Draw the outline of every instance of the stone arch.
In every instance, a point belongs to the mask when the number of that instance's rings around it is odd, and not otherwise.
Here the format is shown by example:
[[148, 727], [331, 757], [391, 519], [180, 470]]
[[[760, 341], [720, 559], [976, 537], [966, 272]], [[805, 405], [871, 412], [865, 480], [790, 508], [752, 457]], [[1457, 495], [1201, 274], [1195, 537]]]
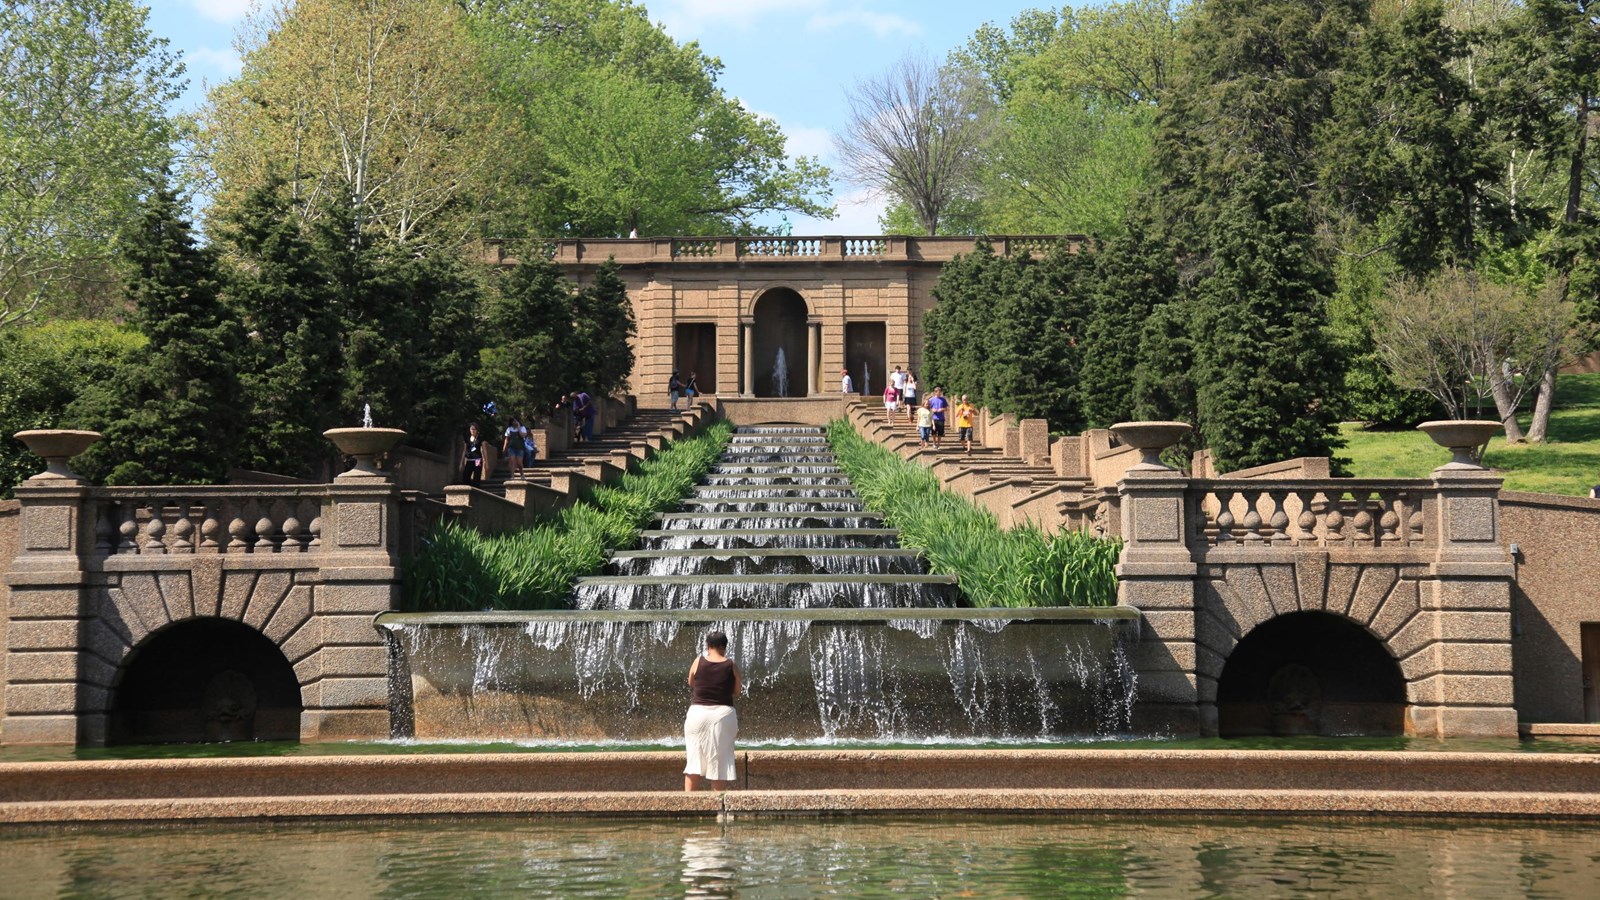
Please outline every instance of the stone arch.
[[[752, 334], [751, 358], [745, 361], [752, 373], [755, 397], [805, 397], [814, 378], [810, 370], [807, 328], [810, 315], [810, 306], [802, 294], [794, 288], [780, 285], [766, 288], [755, 297], [750, 308]], [[785, 384], [779, 380], [777, 362], [781, 354], [784, 362]]]
[[152, 633], [131, 650], [113, 681], [108, 719], [108, 743], [156, 743], [252, 740], [297, 740], [302, 710], [301, 687], [292, 666], [276, 643], [244, 623], [219, 617], [192, 617], [173, 623]]
[[175, 633], [186, 643], [205, 643], [178, 627], [196, 622], [230, 623], [245, 631], [233, 633], [241, 642], [243, 633], [253, 634], [277, 652], [298, 690], [294, 729], [270, 727], [273, 734], [290, 740], [300, 738], [299, 710], [314, 705], [317, 676], [313, 663], [319, 642], [312, 616], [312, 585], [302, 581], [316, 570], [299, 568], [224, 571], [220, 558], [195, 558], [188, 569], [107, 573], [104, 585], [94, 591], [95, 613], [85, 625], [85, 647], [80, 666], [80, 707], [87, 726], [83, 737], [92, 743], [119, 738], [112, 734], [114, 705], [130, 668], [159, 635]]
[[1346, 617], [1322, 611], [1305, 611], [1277, 616], [1251, 630], [1232, 650], [1218, 679], [1216, 705], [1221, 736], [1288, 735], [1402, 734], [1405, 730], [1406, 684], [1398, 664], [1384, 645], [1365, 628]]
[[1415, 706], [1428, 702], [1429, 680], [1437, 670], [1427, 648], [1433, 641], [1434, 613], [1422, 608], [1422, 592], [1427, 567], [1417, 564], [1332, 562], [1324, 554], [1304, 554], [1292, 563], [1238, 563], [1205, 565], [1196, 593], [1195, 634], [1196, 688], [1203, 715], [1214, 727], [1220, 727], [1219, 683], [1230, 657], [1247, 636], [1269, 621], [1296, 613], [1323, 613], [1364, 633], [1393, 661], [1401, 673], [1405, 704]]

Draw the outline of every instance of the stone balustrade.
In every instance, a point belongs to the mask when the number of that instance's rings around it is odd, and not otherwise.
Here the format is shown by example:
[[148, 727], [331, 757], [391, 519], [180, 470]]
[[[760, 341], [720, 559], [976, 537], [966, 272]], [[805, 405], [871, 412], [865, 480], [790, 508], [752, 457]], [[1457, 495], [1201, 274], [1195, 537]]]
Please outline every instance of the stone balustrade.
[[[701, 264], [720, 261], [811, 262], [826, 260], [859, 260], [941, 264], [974, 249], [977, 238], [953, 236], [891, 236], [737, 237], [733, 236], [612, 239], [574, 239], [526, 243], [501, 240], [486, 241], [481, 256], [488, 263], [515, 265], [518, 252], [536, 254], [561, 264], [598, 264], [612, 257], [622, 266], [639, 265]], [[1063, 240], [1075, 248], [1087, 239], [1080, 235], [1000, 235], [987, 237], [999, 255], [1043, 254]]]
[[328, 497], [327, 486], [170, 487], [124, 487], [91, 489], [87, 495], [93, 515], [94, 551], [105, 556], [138, 555], [313, 553], [321, 548], [323, 506]]
[[1432, 546], [1426, 522], [1426, 509], [1436, 503], [1437, 488], [1429, 481], [1334, 479], [1311, 481], [1266, 481], [1251, 479], [1208, 479], [1189, 481], [1185, 507], [1190, 511], [1189, 544], [1198, 551], [1232, 546], [1390, 549]]

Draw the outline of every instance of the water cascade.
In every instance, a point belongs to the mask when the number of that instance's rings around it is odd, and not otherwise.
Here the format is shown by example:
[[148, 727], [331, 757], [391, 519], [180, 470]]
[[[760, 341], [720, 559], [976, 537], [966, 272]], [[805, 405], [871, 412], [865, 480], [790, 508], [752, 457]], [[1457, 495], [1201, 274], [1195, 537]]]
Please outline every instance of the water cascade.
[[741, 714], [743, 741], [816, 741], [1033, 740], [1127, 732], [1133, 701], [1133, 675], [1121, 647], [1132, 621], [1125, 610], [1085, 609], [981, 610], [960, 608], [953, 577], [928, 574], [918, 553], [899, 547], [896, 532], [862, 504], [836, 463], [822, 430], [792, 425], [740, 428], [718, 464], [676, 512], [663, 514], [640, 537], [639, 549], [614, 553], [606, 574], [578, 581], [574, 612], [390, 614], [380, 619], [400, 650], [412, 729], [419, 739], [457, 738], [651, 742], [673, 740], [680, 730], [686, 696], [685, 673], [708, 629], [725, 630], [749, 686]]

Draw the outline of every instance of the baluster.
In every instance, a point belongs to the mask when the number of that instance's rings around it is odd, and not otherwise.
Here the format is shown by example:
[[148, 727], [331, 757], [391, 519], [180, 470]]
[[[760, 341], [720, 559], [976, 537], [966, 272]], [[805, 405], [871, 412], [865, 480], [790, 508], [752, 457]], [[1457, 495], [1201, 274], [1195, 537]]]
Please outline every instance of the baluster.
[[254, 553], [273, 553], [278, 552], [278, 542], [279, 534], [277, 526], [265, 513], [255, 523], [256, 542], [254, 546]]
[[1353, 542], [1358, 545], [1368, 547], [1372, 546], [1374, 542], [1374, 518], [1369, 508], [1370, 493], [1365, 491], [1351, 493], [1352, 502], [1355, 513], [1352, 519], [1352, 526], [1354, 533]]
[[137, 540], [139, 532], [137, 517], [138, 508], [136, 504], [129, 502], [122, 502], [117, 504], [118, 514], [121, 520], [118, 529], [119, 538], [117, 549], [118, 553], [127, 553], [138, 554], [139, 548]]
[[250, 551], [252, 540], [250, 525], [241, 517], [235, 517], [229, 522], [228, 531], [231, 538], [226, 552], [235, 553], [246, 553]]
[[302, 523], [297, 516], [290, 514], [282, 524], [283, 539], [282, 546], [282, 552], [291, 553], [303, 552], [307, 539], [304, 533]]
[[212, 514], [210, 508], [205, 508], [206, 516], [202, 522], [200, 529], [201, 538], [198, 553], [210, 555], [222, 552], [222, 546], [220, 542], [222, 527], [220, 521]]
[[191, 502], [187, 500], [172, 500], [176, 508], [176, 519], [172, 528], [172, 552], [182, 554], [193, 553], [195, 546], [192, 537], [196, 527], [190, 517]]
[[1420, 498], [1413, 498], [1409, 493], [1401, 493], [1400, 498], [1404, 509], [1410, 511], [1404, 518], [1407, 533], [1406, 537], [1407, 543], [1420, 544], [1424, 543], [1424, 519], [1423, 504]]
[[1343, 531], [1344, 517], [1338, 507], [1336, 500], [1330, 499], [1326, 493], [1318, 493], [1312, 504], [1312, 509], [1321, 526], [1321, 545], [1340, 543], [1344, 538]]
[[1298, 531], [1295, 537], [1296, 545], [1313, 546], [1317, 544], [1316, 528], [1317, 524], [1317, 516], [1313, 509], [1314, 504], [1315, 492], [1305, 492], [1295, 494], [1300, 503], [1300, 511], [1296, 519]]
[[1402, 520], [1400, 512], [1403, 507], [1403, 503], [1398, 497], [1387, 499], [1381, 497], [1383, 512], [1379, 521], [1380, 532], [1379, 545], [1384, 546], [1401, 543], [1399, 531]]
[[312, 518], [309, 524], [308, 529], [310, 536], [309, 548], [313, 550], [320, 548], [321, 544], [320, 536], [322, 529], [322, 519], [319, 515]]
[[1287, 511], [1287, 503], [1288, 491], [1270, 491], [1266, 495], [1272, 507], [1268, 518], [1265, 537], [1269, 543], [1293, 542], [1288, 538], [1287, 529], [1290, 521]]
[[1231, 510], [1231, 503], [1234, 491], [1219, 489], [1213, 492], [1219, 504], [1219, 509], [1216, 519], [1217, 532], [1216, 541], [1217, 547], [1235, 543], [1235, 539], [1232, 532], [1236, 520]]
[[141, 552], [145, 553], [164, 554], [168, 551], [162, 539], [166, 530], [166, 526], [162, 519], [164, 509], [159, 501], [152, 501], [149, 506], [150, 518], [143, 530], [144, 536]]
[[1241, 492], [1245, 502], [1245, 514], [1241, 524], [1244, 531], [1243, 540], [1251, 543], [1263, 541], [1262, 529], [1263, 519], [1257, 508], [1262, 492], [1257, 490]]

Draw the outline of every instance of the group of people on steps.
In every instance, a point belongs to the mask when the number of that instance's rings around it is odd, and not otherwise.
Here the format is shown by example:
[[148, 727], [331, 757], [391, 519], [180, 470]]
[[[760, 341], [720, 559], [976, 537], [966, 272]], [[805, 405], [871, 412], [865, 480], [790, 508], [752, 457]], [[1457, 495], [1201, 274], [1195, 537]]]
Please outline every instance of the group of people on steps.
[[[913, 373], [896, 366], [884, 391], [883, 400], [890, 424], [896, 423], [902, 409], [918, 428], [920, 448], [941, 449], [950, 419], [954, 419], [959, 441], [964, 445], [966, 454], [971, 455], [973, 429], [977, 411], [966, 394], [960, 395], [955, 403], [945, 396], [943, 388], [936, 386], [924, 403], [919, 400], [917, 381]], [[844, 389], [847, 394], [850, 390], [848, 374], [845, 374]]]
[[[510, 417], [499, 441], [498, 458], [506, 461], [509, 477], [518, 478], [523, 476], [526, 465], [537, 459], [538, 447], [532, 432], [519, 413]], [[594, 424], [598, 409], [594, 398], [585, 390], [561, 397], [552, 410], [552, 421], [561, 421], [564, 417], [571, 423], [574, 444], [592, 441]], [[470, 485], [481, 484], [490, 466], [489, 450], [493, 445], [475, 421], [468, 425], [460, 462], [461, 482]], [[485, 412], [492, 415], [494, 410], [492, 404], [485, 407]]]

